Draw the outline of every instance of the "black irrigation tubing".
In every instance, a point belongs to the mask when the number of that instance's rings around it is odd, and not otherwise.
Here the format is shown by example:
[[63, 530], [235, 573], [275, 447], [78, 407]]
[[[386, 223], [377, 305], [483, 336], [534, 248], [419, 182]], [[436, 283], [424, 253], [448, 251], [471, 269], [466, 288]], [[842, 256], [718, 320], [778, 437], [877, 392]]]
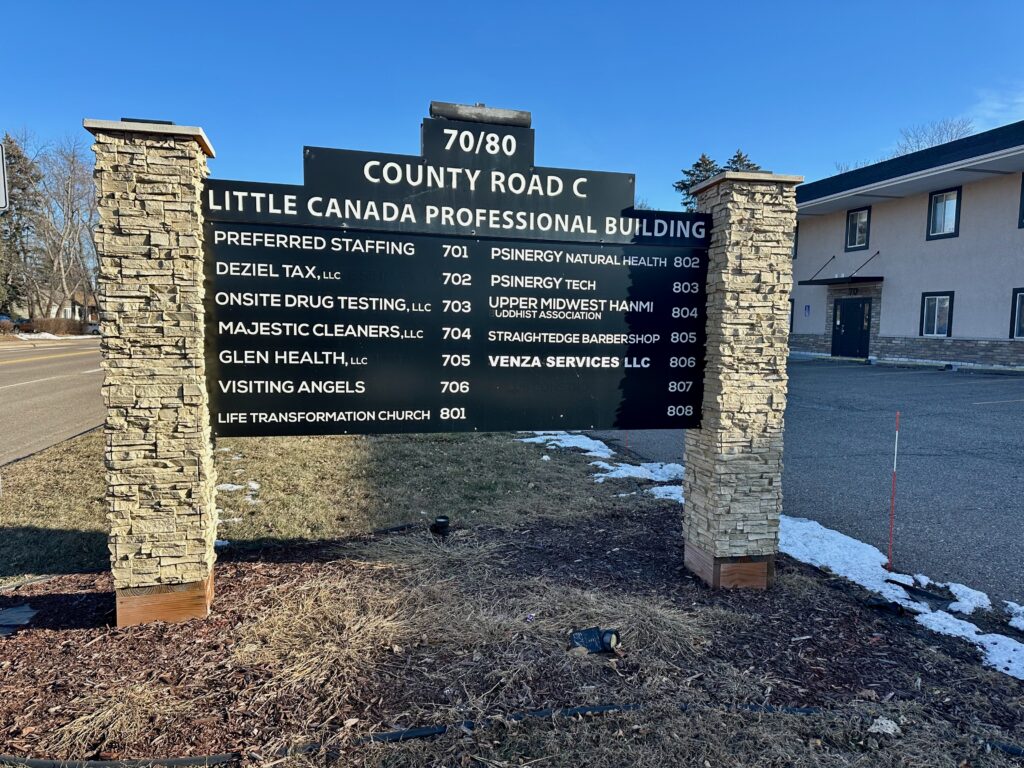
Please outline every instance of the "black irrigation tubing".
[[[108, 761], [86, 760], [49, 760], [0, 755], [0, 765], [8, 765], [20, 768], [142, 768], [146, 766], [162, 766], [168, 768], [187, 768], [228, 764], [241, 760], [245, 755], [237, 752], [194, 757], [129, 759]], [[358, 744], [375, 743], [392, 743], [443, 735], [450, 731], [466, 730], [471, 731], [490, 725], [500, 720], [487, 718], [479, 721], [466, 720], [454, 725], [422, 726], [388, 732], [373, 733], [358, 740]], [[521, 721], [531, 718], [544, 719], [555, 716], [569, 717], [607, 714], [642, 710], [643, 704], [611, 704], [565, 708], [550, 708], [512, 714], [500, 721]], [[817, 714], [827, 711], [819, 707], [797, 707], [750, 704], [740, 704], [735, 706], [717, 708], [723, 711], [740, 711], [769, 714], [777, 713], [803, 716]], [[995, 740], [986, 740], [983, 745], [1014, 757], [1024, 757], [1024, 747]], [[296, 748], [278, 750], [275, 756], [282, 757], [297, 754], [307, 754], [319, 751], [324, 745], [313, 743]], [[678, 705], [681, 711], [717, 709], [709, 705], [684, 705]]]
[[14, 756], [0, 755], [0, 765], [21, 766], [25, 768], [142, 768], [146, 766], [165, 766], [169, 768], [221, 765], [237, 762], [242, 756], [239, 752], [195, 757], [167, 758], [150, 758], [107, 761], [91, 760], [56, 760], [25, 758]]
[[423, 522], [415, 522], [413, 523], [407, 523], [385, 528], [376, 529], [370, 532], [371, 535], [383, 535], [402, 532], [418, 527], [426, 527]]

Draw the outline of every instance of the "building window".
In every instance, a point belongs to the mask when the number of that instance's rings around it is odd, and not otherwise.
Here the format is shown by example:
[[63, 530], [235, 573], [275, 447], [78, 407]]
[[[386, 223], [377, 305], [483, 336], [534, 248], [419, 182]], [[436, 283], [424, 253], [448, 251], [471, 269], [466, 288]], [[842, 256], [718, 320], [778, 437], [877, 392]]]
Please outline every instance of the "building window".
[[1021, 196], [1020, 200], [1019, 213], [1018, 228], [1024, 228], [1024, 174], [1022, 174]]
[[957, 237], [959, 232], [960, 205], [961, 187], [931, 193], [929, 197], [929, 207], [927, 240]]
[[845, 250], [849, 251], [867, 249], [869, 240], [870, 217], [871, 207], [858, 209], [847, 211], [846, 237]]
[[1015, 288], [1012, 293], [1011, 316], [1010, 339], [1024, 339], [1024, 288]]
[[939, 293], [922, 293], [920, 329], [919, 335], [926, 337], [951, 337], [952, 331], [954, 296], [954, 292], [943, 292]]
[[794, 326], [795, 304], [794, 299], [790, 298], [789, 301], [790, 308], [789, 319], [789, 330], [792, 334]]
[[792, 258], [795, 260], [798, 255], [799, 226], [799, 222], [797, 222], [795, 226], [794, 233], [794, 238], [792, 254]]

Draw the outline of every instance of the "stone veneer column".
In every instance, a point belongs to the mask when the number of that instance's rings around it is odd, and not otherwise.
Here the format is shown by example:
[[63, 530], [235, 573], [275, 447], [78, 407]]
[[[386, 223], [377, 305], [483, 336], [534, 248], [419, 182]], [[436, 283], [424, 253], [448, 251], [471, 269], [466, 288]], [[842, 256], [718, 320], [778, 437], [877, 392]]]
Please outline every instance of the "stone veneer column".
[[101, 322], [104, 378], [107, 502], [110, 524], [109, 544], [119, 627], [154, 620], [175, 621], [207, 616], [213, 593], [214, 542], [216, 529], [215, 486], [204, 359], [204, 267], [201, 193], [212, 148], [201, 128], [138, 122], [86, 120], [83, 126], [93, 134], [99, 219], [97, 242], [100, 270]]
[[789, 300], [792, 283], [792, 249], [796, 214], [795, 187], [803, 178], [751, 172], [723, 172], [695, 188], [699, 211], [712, 214], [713, 227], [709, 252], [706, 362], [702, 429], [686, 431], [684, 493], [685, 566], [711, 586], [767, 588], [773, 582], [782, 494], [783, 413], [786, 406]]

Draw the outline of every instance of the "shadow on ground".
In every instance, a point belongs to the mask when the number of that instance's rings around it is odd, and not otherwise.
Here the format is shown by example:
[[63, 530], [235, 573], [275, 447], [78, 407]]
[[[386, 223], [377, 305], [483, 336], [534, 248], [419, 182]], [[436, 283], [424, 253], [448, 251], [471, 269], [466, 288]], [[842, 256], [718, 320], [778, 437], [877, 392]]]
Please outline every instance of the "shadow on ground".
[[29, 575], [44, 574], [66, 574], [101, 571], [108, 567], [107, 537], [102, 531], [55, 529], [34, 526], [15, 526], [11, 527], [0, 527], [0, 539], [4, 555], [0, 560], [0, 579], [16, 581]]

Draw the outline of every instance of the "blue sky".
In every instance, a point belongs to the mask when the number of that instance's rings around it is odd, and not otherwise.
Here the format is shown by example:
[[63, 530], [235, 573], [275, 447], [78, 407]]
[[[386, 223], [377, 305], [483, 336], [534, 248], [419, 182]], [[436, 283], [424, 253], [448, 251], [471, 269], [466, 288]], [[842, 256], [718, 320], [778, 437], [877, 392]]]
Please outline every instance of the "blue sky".
[[834, 173], [834, 162], [877, 159], [893, 145], [901, 128], [946, 117], [970, 116], [980, 130], [1024, 118], [1024, 65], [1020, 55], [1024, 2], [787, 2], [621, 3], [587, 2], [429, 3], [347, 2], [67, 3], [18, 1], [4, 6], [0, 130], [28, 130], [41, 142], [82, 134], [81, 118], [148, 117], [204, 127], [218, 153], [210, 168], [216, 177], [296, 183], [301, 181], [301, 148], [304, 144], [411, 154], [419, 153], [418, 125], [432, 99], [532, 110], [539, 165], [636, 172], [638, 193], [656, 207], [679, 207], [671, 185], [702, 150], [723, 161], [739, 146], [769, 170], [818, 178]]

